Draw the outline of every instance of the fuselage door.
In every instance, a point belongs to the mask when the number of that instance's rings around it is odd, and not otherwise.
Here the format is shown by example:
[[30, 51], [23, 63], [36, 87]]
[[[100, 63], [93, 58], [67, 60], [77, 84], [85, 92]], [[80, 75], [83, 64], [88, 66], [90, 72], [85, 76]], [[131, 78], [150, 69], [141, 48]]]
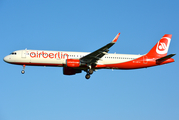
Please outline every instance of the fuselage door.
[[21, 55], [22, 58], [26, 58], [26, 50], [22, 50]]

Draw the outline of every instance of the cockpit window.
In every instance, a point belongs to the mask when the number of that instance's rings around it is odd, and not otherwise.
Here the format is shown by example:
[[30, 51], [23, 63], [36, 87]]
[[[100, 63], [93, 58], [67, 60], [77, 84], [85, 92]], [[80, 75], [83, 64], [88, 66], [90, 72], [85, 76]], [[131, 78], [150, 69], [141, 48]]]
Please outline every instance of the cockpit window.
[[16, 52], [14, 52], [9, 55], [16, 55]]

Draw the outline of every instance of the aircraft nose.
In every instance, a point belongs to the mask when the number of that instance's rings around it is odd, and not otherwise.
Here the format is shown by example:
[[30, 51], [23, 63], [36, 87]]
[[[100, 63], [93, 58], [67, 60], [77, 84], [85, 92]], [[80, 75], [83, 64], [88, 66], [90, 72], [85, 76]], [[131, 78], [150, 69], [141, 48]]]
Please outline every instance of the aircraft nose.
[[3, 61], [4, 60], [6, 62], [8, 62], [9, 58], [8, 56], [4, 57]]

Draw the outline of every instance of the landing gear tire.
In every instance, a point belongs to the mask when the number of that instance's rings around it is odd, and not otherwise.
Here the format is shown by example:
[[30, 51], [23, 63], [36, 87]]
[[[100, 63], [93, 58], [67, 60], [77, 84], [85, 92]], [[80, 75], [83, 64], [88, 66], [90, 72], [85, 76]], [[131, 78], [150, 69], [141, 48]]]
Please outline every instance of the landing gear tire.
[[26, 72], [23, 70], [20, 72], [23, 74]]
[[23, 70], [21, 72], [23, 75], [25, 72], [25, 66], [27, 65], [23, 65]]
[[88, 74], [93, 74], [93, 70], [91, 69], [90, 68], [88, 72], [90, 73]]
[[85, 78], [88, 79], [90, 78], [90, 74], [86, 74]]

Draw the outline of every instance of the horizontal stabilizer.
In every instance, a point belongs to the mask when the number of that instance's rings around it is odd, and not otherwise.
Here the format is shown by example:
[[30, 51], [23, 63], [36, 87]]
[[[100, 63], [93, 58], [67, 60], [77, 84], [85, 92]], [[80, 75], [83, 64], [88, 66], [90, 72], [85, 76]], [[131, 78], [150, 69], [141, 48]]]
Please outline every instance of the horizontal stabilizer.
[[171, 58], [172, 57], [177, 54], [171, 54], [169, 55], [168, 55], [164, 57], [158, 59], [155, 61], [160, 61]]

